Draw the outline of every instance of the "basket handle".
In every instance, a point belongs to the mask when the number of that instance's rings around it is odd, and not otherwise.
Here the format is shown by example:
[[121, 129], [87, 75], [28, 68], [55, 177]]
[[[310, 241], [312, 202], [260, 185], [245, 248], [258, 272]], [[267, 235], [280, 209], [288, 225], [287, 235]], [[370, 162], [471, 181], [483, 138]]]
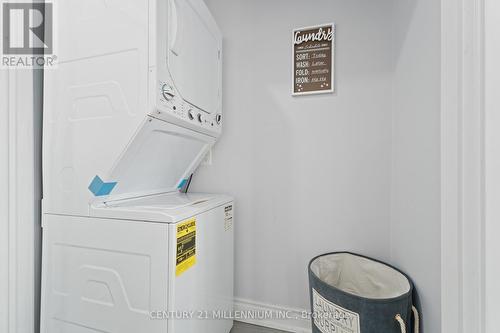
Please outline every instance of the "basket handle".
[[[414, 306], [412, 306], [412, 310], [414, 317], [415, 321], [414, 328], [414, 332], [412, 333], [419, 333], [419, 324], [420, 318], [419, 313], [416, 307]], [[400, 314], [398, 314], [395, 316], [395, 320], [399, 323], [401, 329], [401, 333], [406, 333], [406, 326], [404, 321]]]

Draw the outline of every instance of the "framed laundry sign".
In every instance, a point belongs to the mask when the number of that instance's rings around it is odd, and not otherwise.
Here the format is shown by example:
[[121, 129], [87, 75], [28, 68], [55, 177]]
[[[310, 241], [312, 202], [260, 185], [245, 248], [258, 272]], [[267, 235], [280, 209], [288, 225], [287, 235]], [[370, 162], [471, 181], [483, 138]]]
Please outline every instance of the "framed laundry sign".
[[335, 23], [295, 29], [293, 31], [293, 45], [292, 49], [293, 57], [293, 72], [292, 95], [299, 95], [325, 93], [330, 93], [334, 92], [335, 86], [334, 66], [335, 52]]

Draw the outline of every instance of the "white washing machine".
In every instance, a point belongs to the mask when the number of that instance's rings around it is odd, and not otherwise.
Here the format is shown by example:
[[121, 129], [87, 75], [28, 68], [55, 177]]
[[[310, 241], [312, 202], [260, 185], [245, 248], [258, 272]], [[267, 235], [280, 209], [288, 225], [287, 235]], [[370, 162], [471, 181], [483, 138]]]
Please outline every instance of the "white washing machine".
[[43, 241], [41, 333], [113, 332], [210, 333], [229, 332], [232, 325], [233, 283], [233, 199], [224, 195], [186, 193], [193, 173], [219, 137], [222, 129], [221, 85], [222, 37], [216, 23], [202, 0], [65, 0], [54, 3], [56, 36], [57, 68], [46, 71], [44, 81], [43, 196]]
[[150, 332], [177, 332], [181, 333], [202, 332], [229, 332], [232, 326], [231, 316], [233, 300], [233, 207], [231, 198], [219, 195], [187, 194], [162, 194], [150, 198], [126, 200], [97, 209], [95, 214], [103, 217], [86, 218], [77, 216], [55, 215], [45, 216], [43, 230], [43, 279], [42, 332], [52, 333], [109, 332], [125, 333]]

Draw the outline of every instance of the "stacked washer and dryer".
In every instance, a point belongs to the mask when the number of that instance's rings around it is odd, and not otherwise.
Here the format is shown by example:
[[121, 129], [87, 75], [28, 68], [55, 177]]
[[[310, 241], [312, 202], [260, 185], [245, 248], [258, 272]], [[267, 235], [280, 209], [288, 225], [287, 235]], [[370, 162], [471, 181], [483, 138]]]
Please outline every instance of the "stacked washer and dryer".
[[222, 40], [219, 28], [202, 0], [65, 0], [56, 2], [54, 10], [58, 63], [56, 68], [45, 71], [44, 89], [43, 180], [43, 242], [41, 332], [48, 333], [112, 332], [117, 333], [221, 333], [230, 331], [233, 299], [233, 199], [224, 195], [187, 193], [192, 175], [221, 134], [222, 124], [221, 92]]

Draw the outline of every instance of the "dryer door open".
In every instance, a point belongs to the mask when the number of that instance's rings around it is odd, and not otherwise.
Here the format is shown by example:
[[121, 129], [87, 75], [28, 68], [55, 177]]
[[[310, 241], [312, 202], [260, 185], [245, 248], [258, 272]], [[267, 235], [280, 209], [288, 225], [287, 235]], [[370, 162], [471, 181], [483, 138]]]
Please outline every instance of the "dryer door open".
[[201, 1], [189, 0], [169, 0], [168, 38], [167, 51], [168, 67], [176, 87], [183, 99], [210, 114], [215, 114], [220, 108], [221, 82], [221, 57], [222, 39], [221, 34], [215, 22], [207, 8]]

